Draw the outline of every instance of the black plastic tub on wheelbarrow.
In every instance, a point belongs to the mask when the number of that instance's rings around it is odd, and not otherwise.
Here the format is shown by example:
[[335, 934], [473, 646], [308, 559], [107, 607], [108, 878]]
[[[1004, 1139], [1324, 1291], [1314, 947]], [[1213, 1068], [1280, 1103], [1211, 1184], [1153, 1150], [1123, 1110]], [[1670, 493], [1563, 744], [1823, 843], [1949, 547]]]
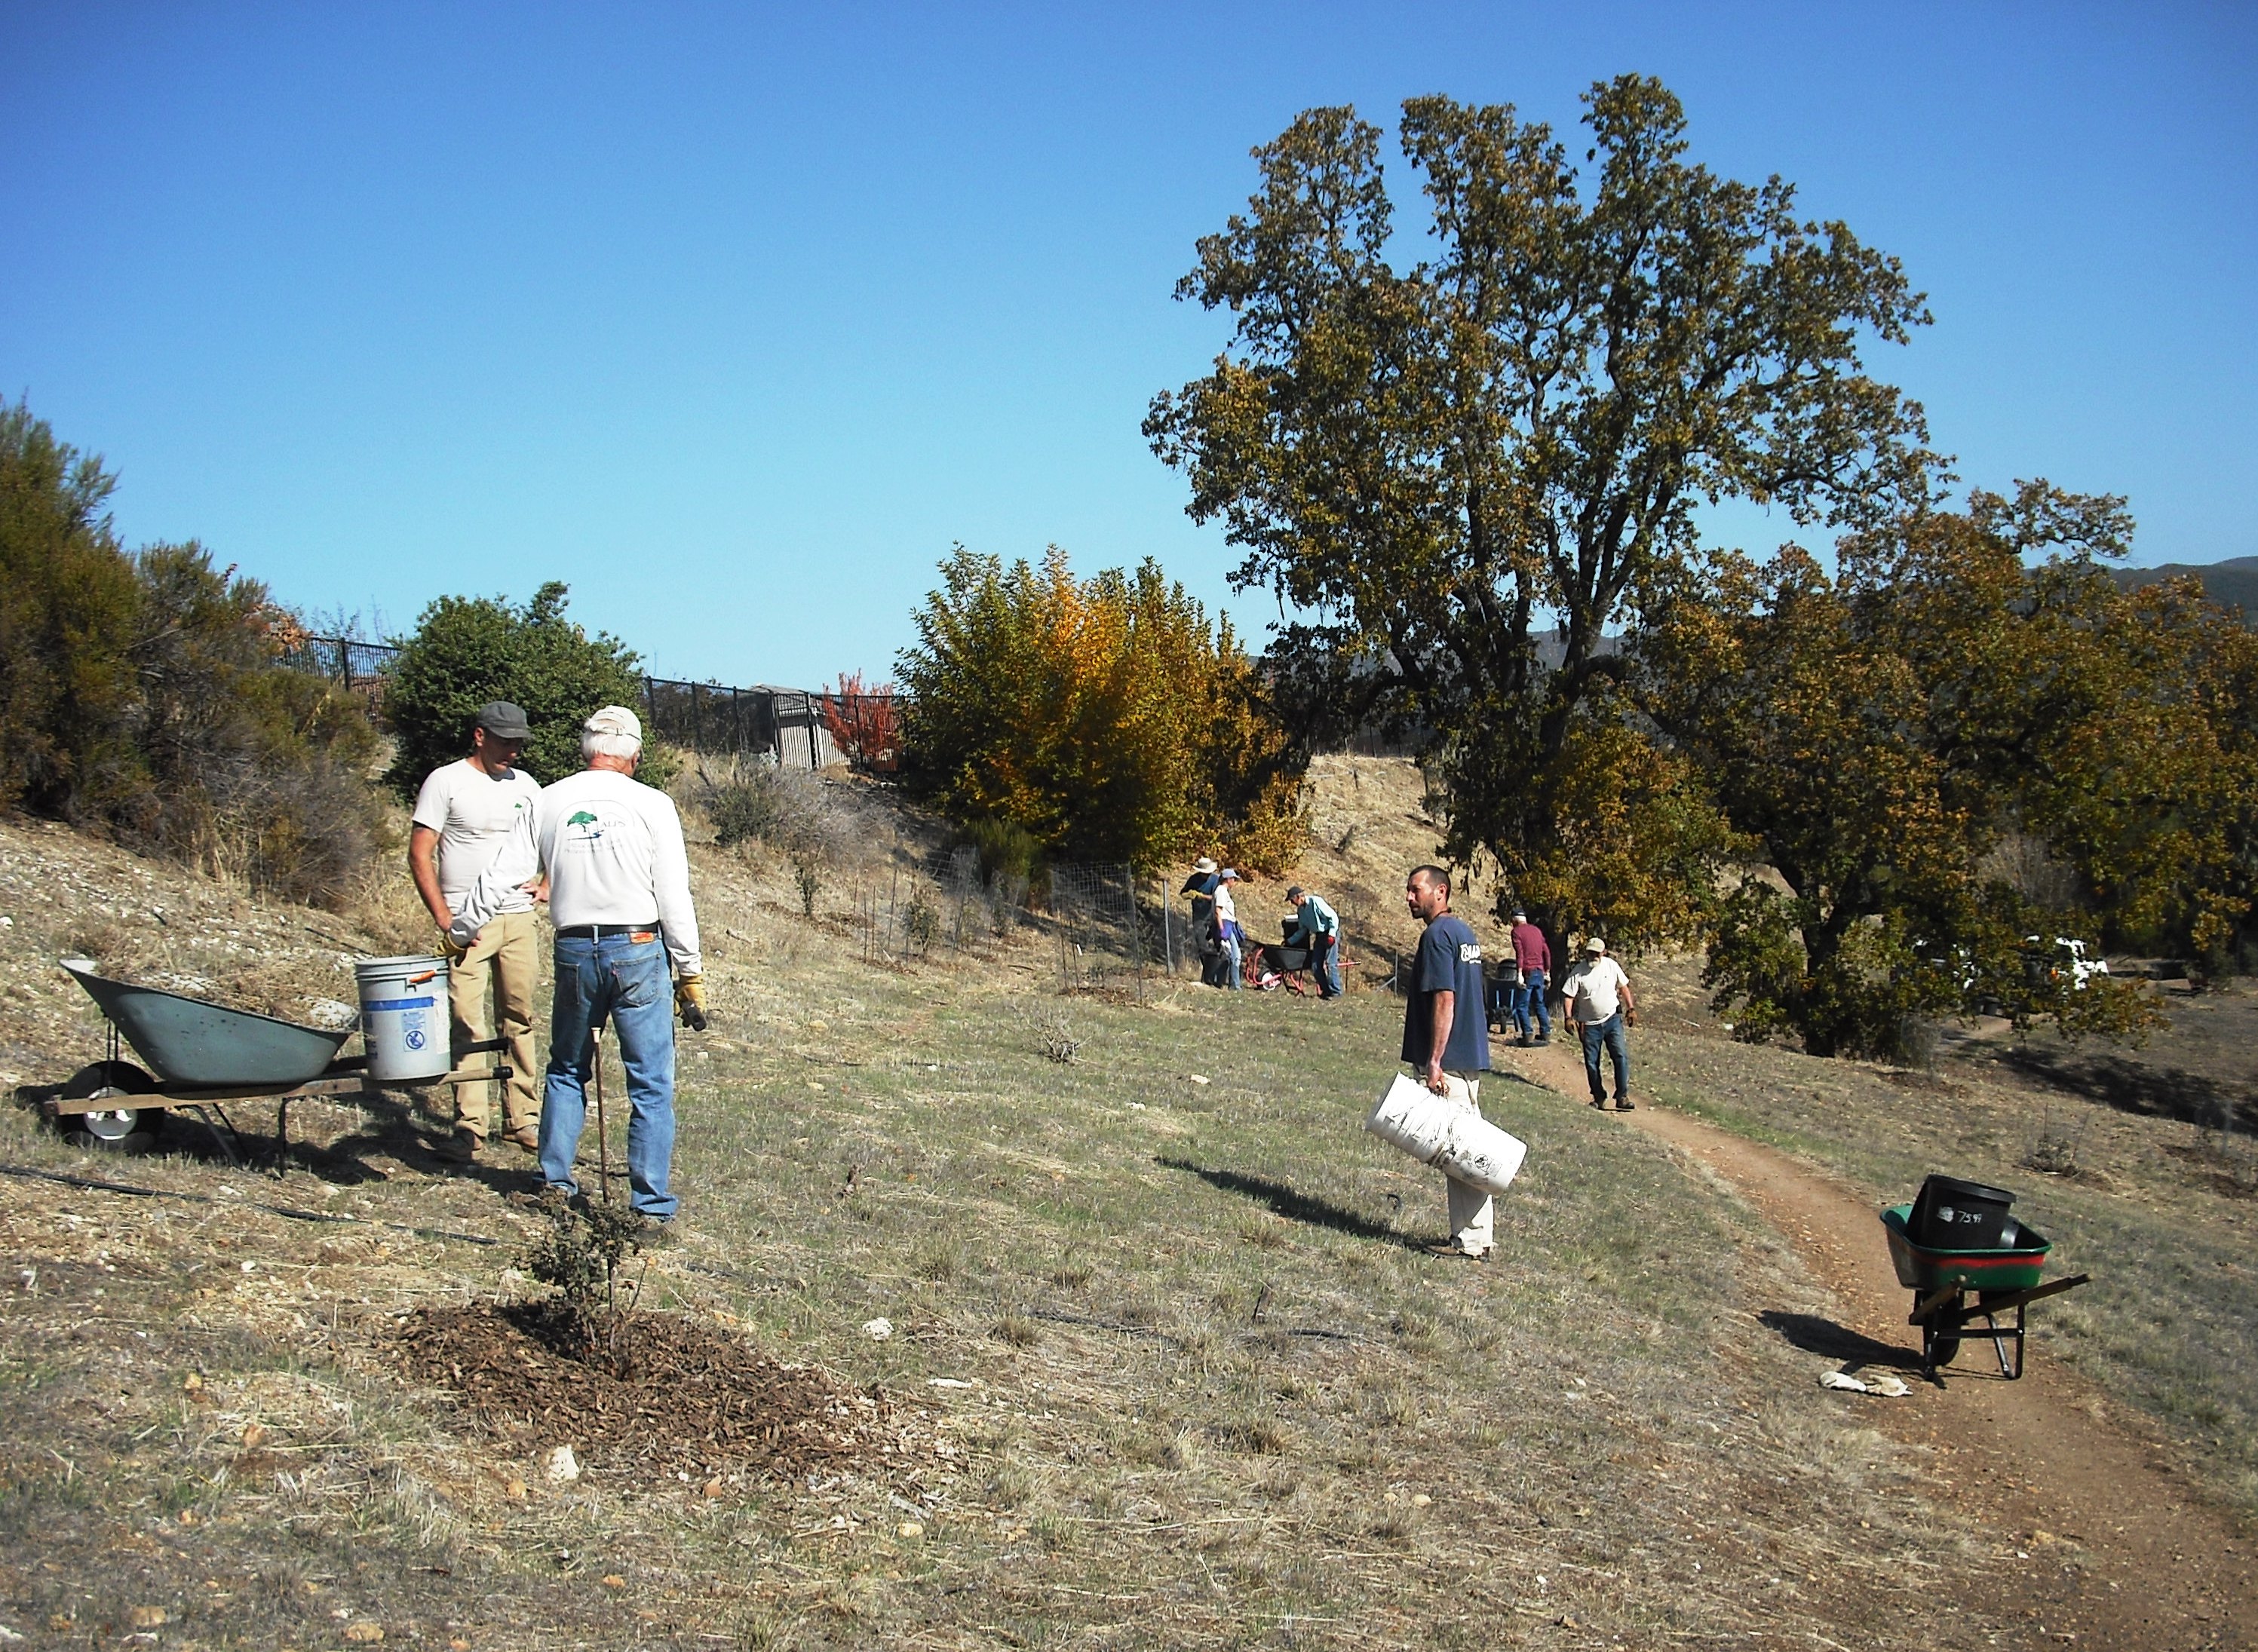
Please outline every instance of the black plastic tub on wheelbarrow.
[[[2033, 1302], [2089, 1282], [2090, 1275], [2081, 1274], [2044, 1284], [2040, 1281], [2052, 1244], [2041, 1234], [2010, 1221], [1998, 1224], [2008, 1242], [1988, 1247], [1942, 1248], [1920, 1243], [1913, 1235], [1917, 1202], [1888, 1207], [1880, 1213], [1898, 1280], [1914, 1294], [1908, 1323], [1921, 1328], [1923, 1370], [1932, 1377], [1955, 1358], [1965, 1336], [1985, 1336], [1992, 1339], [2003, 1377], [2018, 1379], [2023, 1372], [2027, 1308]], [[2001, 1324], [1999, 1316], [2011, 1313], [2012, 1323]]]

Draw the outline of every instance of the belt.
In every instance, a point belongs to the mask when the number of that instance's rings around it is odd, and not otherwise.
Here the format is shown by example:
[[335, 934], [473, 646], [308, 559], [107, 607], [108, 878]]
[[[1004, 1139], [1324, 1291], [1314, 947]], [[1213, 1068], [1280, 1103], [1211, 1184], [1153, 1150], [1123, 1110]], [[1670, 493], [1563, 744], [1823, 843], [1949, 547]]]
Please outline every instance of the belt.
[[585, 939], [599, 939], [627, 936], [637, 933], [657, 933], [660, 925], [654, 921], [642, 924], [596, 924], [558, 927], [556, 932], [559, 938]]

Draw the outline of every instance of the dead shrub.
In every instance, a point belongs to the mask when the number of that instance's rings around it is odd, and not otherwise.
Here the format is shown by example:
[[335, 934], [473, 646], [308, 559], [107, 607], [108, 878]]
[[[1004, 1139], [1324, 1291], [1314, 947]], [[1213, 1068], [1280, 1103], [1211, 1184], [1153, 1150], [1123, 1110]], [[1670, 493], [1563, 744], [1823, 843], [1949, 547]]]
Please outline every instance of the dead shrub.
[[1040, 1004], [1028, 1012], [1028, 1025], [1037, 1052], [1058, 1065], [1073, 1065], [1085, 1040], [1076, 1034], [1070, 1017], [1062, 1007], [1054, 1004]]

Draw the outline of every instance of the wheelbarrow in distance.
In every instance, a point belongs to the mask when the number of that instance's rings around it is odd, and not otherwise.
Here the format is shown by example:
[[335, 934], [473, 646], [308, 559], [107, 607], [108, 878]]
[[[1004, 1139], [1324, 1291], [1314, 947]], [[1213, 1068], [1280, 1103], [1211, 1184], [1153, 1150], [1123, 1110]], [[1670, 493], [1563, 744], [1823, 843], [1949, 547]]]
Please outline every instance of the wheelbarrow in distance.
[[1922, 1331], [1922, 1370], [1933, 1381], [1957, 1356], [1964, 1340], [1979, 1337], [1991, 1340], [2002, 1377], [2012, 1381], [2024, 1374], [2027, 1309], [2033, 1303], [2091, 1282], [2084, 1273], [2041, 1283], [2052, 1241], [2007, 1215], [2013, 1195], [2000, 1189], [1932, 1174], [1913, 1202], [1887, 1207], [1880, 1214], [1898, 1280], [1914, 1294], [1908, 1322]]

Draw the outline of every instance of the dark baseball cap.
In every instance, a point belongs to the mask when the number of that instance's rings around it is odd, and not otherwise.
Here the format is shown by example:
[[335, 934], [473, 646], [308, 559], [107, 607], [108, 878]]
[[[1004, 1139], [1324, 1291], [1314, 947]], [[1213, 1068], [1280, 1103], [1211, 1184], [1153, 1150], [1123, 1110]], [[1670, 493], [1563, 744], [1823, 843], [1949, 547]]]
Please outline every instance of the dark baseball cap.
[[508, 702], [489, 702], [479, 709], [473, 727], [485, 729], [489, 734], [505, 740], [525, 740], [531, 736], [526, 713], [520, 706]]

